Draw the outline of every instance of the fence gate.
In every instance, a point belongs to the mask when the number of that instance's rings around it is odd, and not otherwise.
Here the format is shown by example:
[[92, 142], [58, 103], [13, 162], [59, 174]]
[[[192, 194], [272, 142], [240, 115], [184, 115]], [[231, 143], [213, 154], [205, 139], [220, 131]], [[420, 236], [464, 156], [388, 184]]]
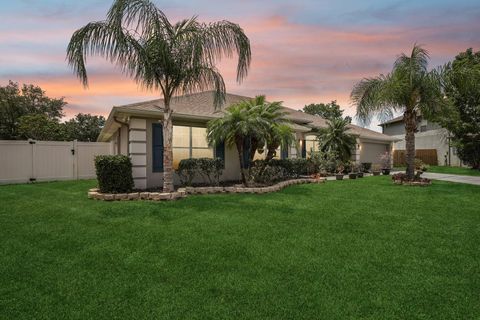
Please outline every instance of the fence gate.
[[112, 154], [112, 149], [110, 143], [85, 142], [33, 141], [34, 140], [25, 141], [16, 141], [0, 140], [0, 183], [19, 183], [31, 181], [42, 181], [88, 179], [95, 177], [94, 160], [95, 155], [108, 154]]
[[[418, 149], [417, 148], [415, 157], [421, 160], [425, 163], [429, 165], [438, 165], [437, 149]], [[406, 151], [404, 150], [395, 150], [393, 154], [393, 158], [394, 166], [402, 166], [406, 165], [405, 158], [406, 160]]]

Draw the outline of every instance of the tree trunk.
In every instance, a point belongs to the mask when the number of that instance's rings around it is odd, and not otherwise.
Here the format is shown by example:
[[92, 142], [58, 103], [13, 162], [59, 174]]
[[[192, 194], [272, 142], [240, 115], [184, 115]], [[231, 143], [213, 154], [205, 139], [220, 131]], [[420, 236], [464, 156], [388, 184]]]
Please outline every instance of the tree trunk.
[[279, 145], [275, 144], [272, 144], [266, 148], [268, 148], [267, 154], [265, 160], [268, 161], [272, 160], [276, 155], [276, 150], [278, 149]]
[[404, 113], [405, 129], [406, 156], [406, 166], [407, 164], [406, 174], [408, 178], [413, 179], [415, 175], [415, 143], [416, 121], [416, 113], [413, 111], [408, 111], [408, 110]]
[[240, 168], [242, 183], [246, 186], [247, 186], [247, 182], [244, 170], [245, 164], [244, 165], [243, 150], [243, 140], [237, 138], [235, 142], [236, 144], [237, 149], [240, 163]]
[[172, 140], [173, 130], [172, 115], [172, 111], [170, 108], [170, 103], [169, 99], [165, 96], [164, 101], [165, 105], [163, 127], [164, 154], [163, 155], [163, 168], [164, 172], [163, 191], [166, 192], [174, 192], [173, 179], [173, 161]]

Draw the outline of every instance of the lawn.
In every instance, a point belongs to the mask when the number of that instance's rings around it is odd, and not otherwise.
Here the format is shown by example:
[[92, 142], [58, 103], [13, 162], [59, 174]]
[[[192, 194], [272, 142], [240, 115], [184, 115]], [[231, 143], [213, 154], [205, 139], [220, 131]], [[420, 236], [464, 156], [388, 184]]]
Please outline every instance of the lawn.
[[304, 319], [478, 319], [480, 315], [480, 208], [478, 202], [480, 187], [436, 181], [426, 188], [393, 185], [388, 177], [380, 177], [330, 182], [323, 185], [301, 185], [287, 188], [276, 194], [254, 195], [216, 195], [194, 196], [175, 202], [103, 202], [86, 199], [86, 190], [95, 185], [95, 181], [46, 183], [0, 187], [0, 319]]

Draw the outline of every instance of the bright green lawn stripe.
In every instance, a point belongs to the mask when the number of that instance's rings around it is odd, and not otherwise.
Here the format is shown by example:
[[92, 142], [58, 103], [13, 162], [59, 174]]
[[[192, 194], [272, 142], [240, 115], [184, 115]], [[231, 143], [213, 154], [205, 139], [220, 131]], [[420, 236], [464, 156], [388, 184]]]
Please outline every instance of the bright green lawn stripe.
[[480, 268], [480, 209], [478, 203], [480, 187], [436, 181], [426, 188], [393, 185], [388, 177], [370, 177], [352, 181], [329, 182], [323, 185], [301, 185], [287, 188], [277, 193], [261, 195], [216, 195], [194, 196], [175, 202], [103, 202], [86, 199], [86, 190], [95, 185], [95, 181], [43, 183], [0, 187], [0, 319], [49, 319], [58, 318], [81, 319], [318, 319], [474, 319], [480, 315]]

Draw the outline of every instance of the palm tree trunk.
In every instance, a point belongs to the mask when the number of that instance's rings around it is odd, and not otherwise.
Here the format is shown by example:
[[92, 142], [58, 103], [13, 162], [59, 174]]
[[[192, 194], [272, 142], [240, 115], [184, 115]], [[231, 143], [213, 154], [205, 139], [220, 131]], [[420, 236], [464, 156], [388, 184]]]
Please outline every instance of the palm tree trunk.
[[246, 187], [247, 183], [247, 182], [244, 170], [245, 164], [244, 166], [243, 149], [243, 140], [237, 138], [235, 143], [238, 153], [240, 164], [240, 169], [242, 182]]
[[406, 166], [407, 164], [406, 174], [408, 178], [413, 179], [415, 175], [415, 142], [416, 120], [416, 113], [413, 111], [407, 111], [404, 113], [405, 127], [405, 131], [406, 153]]
[[164, 112], [163, 133], [164, 148], [163, 161], [164, 176], [163, 187], [163, 192], [174, 192], [173, 179], [173, 162], [172, 139], [173, 134], [172, 111], [170, 108], [170, 99], [166, 97], [164, 98], [165, 108]]

